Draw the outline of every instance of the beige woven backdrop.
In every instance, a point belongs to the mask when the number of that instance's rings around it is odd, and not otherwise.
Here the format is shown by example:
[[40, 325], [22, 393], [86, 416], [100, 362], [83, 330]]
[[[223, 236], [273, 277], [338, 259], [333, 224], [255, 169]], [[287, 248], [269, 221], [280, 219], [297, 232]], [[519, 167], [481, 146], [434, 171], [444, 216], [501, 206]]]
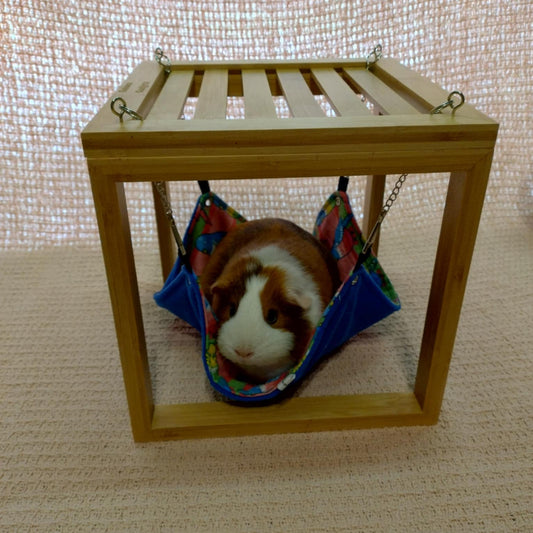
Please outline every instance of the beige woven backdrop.
[[[266, 2], [137, 2], [3, 2], [1, 26], [1, 144], [0, 173], [2, 177], [0, 227], [0, 241], [6, 249], [32, 249], [50, 245], [98, 242], [86, 167], [78, 133], [138, 62], [151, 58], [158, 45], [174, 60], [330, 57], [363, 57], [379, 42], [387, 56], [394, 57], [450, 90], [461, 89], [469, 101], [502, 124], [488, 198], [500, 216], [515, 216], [517, 210], [523, 214], [531, 210], [532, 141], [528, 125], [533, 97], [531, 37], [533, 8], [530, 1], [503, 2], [499, 1], [331, 2], [322, 1]], [[149, 193], [133, 189], [132, 209], [143, 240], [154, 239]], [[195, 186], [181, 186], [179, 206], [188, 212], [197, 192]], [[277, 205], [277, 195], [268, 198], [268, 207]]]
[[[531, 120], [533, 100], [533, 5], [530, 0], [328, 2], [312, 0], [250, 2], [88, 1], [3, 1], [0, 9], [0, 530], [12, 531], [532, 531], [532, 364], [533, 178]], [[440, 424], [434, 427], [133, 445], [131, 435], [87, 171], [79, 132], [137, 63], [150, 58], [158, 45], [173, 60], [333, 57], [363, 57], [378, 43], [390, 55], [448, 89], [461, 89], [469, 102], [500, 123], [499, 137]], [[403, 310], [350, 342], [306, 382], [299, 394], [368, 392], [411, 389], [447, 176], [410, 176], [383, 229], [381, 258], [402, 299]], [[135, 184], [127, 190], [156, 399], [162, 402], [211, 400], [199, 356], [199, 336], [188, 327], [154, 306], [151, 295], [160, 285], [151, 192], [147, 184]], [[246, 216], [282, 215], [309, 228], [321, 203], [335, 186], [335, 177], [277, 180], [274, 194], [267, 180], [219, 182], [212, 187]], [[195, 182], [171, 184], [179, 225], [184, 229], [198, 193]], [[349, 190], [357, 217], [362, 217], [364, 178], [353, 177]]]

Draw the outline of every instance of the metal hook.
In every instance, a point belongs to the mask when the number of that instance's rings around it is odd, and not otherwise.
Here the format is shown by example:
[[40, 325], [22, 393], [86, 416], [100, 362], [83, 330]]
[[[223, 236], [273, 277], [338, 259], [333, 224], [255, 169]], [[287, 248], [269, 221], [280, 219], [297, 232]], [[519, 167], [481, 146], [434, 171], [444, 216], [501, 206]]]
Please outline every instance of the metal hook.
[[[123, 121], [123, 116], [125, 112], [134, 119], [137, 120], [143, 120], [142, 116], [138, 114], [138, 113], [127, 107], [126, 103], [124, 99], [120, 97], [115, 97], [111, 102], [111, 109], [113, 113], [119, 117], [121, 122]], [[119, 106], [120, 111], [117, 111], [115, 104], [119, 102]]]
[[366, 68], [368, 69], [382, 57], [382, 44], [377, 44], [369, 55], [366, 58]]
[[[448, 96], [446, 101], [431, 110], [431, 114], [437, 114], [441, 113], [444, 108], [451, 107], [453, 115], [457, 109], [463, 105], [465, 101], [465, 97], [463, 93], [459, 91], [452, 91]], [[454, 96], [458, 96], [460, 101], [457, 104], [453, 99]]]
[[159, 47], [155, 49], [154, 54], [154, 58], [164, 69], [166, 73], [170, 73], [171, 71], [171, 67], [170, 69], [171, 64], [170, 59], [164, 54], [163, 50]]

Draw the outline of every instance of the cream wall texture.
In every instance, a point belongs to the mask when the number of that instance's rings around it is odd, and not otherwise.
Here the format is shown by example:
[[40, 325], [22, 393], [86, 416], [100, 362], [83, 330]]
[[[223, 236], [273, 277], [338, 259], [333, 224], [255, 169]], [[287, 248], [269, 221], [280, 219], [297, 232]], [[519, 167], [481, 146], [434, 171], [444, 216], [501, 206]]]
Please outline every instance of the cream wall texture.
[[[208, 2], [90, 1], [83, 2], [65, 1], [2, 2], [0, 25], [0, 180], [0, 247], [7, 249], [32, 249], [50, 245], [82, 243], [99, 244], [87, 172], [79, 135], [82, 128], [139, 61], [151, 58], [155, 48], [160, 45], [173, 60], [332, 57], [363, 57], [379, 42], [386, 53], [449, 89], [462, 89], [470, 103], [501, 123], [488, 198], [494, 216], [532, 215], [532, 141], [528, 124], [533, 96], [531, 37], [533, 8], [530, 1], [436, 1], [326, 2], [322, 1]], [[129, 193], [136, 242], [155, 242], [149, 189], [141, 185], [131, 185]], [[198, 191], [192, 183], [176, 185], [176, 204], [184, 225]], [[425, 211], [406, 194], [404, 210], [417, 209], [417, 221], [432, 216], [432, 207], [442, 201], [429, 182], [426, 187]], [[289, 208], [265, 192], [266, 183], [256, 183], [265, 213]], [[308, 199], [313, 211], [321, 193], [312, 199], [301, 180], [282, 185], [287, 195], [298, 194]], [[229, 188], [232, 197], [247, 198], [249, 186], [235, 181]], [[304, 213], [296, 211], [293, 216], [302, 222]], [[355, 184], [356, 196], [362, 191], [362, 184]]]

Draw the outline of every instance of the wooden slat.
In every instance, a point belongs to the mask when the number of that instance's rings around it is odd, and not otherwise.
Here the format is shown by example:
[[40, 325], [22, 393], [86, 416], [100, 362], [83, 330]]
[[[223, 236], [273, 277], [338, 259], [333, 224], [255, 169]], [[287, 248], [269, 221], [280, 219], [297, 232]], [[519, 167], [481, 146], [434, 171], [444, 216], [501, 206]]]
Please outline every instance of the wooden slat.
[[189, 94], [194, 74], [192, 69], [187, 71], [181, 71], [171, 72], [159, 96], [153, 106], [147, 118], [148, 121], [158, 120], [158, 119], [170, 117], [177, 119], [181, 116], [186, 100]]
[[366, 69], [351, 69], [349, 68], [344, 71], [365, 97], [379, 108], [380, 112], [384, 114], [417, 114], [419, 111], [399, 95], [371, 72]]
[[228, 84], [228, 69], [207, 69], [204, 73], [197, 104], [194, 119], [214, 119], [226, 117], [227, 96]]
[[338, 115], [345, 116], [355, 116], [368, 115], [370, 112], [367, 107], [363, 104], [360, 98], [349, 86], [333, 68], [313, 68], [311, 71], [313, 77], [320, 89], [327, 97]]
[[324, 117], [325, 114], [320, 106], [316, 101], [306, 82], [298, 69], [278, 69], [277, 73], [280, 84], [290, 110], [294, 117]]
[[298, 59], [282, 60], [278, 59], [264, 60], [223, 60], [213, 61], [209, 60], [201, 61], [173, 61], [171, 65], [172, 71], [183, 69], [187, 70], [192, 68], [202, 70], [209, 68], [225, 68], [232, 71], [236, 70], [253, 69], [274, 70], [282, 68], [297, 68], [310, 70], [310, 68], [319, 67], [343, 68], [348, 67], [361, 68], [366, 65], [366, 58], [334, 59]]
[[150, 439], [191, 438], [205, 438], [249, 435], [368, 428], [403, 425], [421, 425], [429, 423], [413, 393], [380, 393], [364, 395], [309, 397], [296, 397], [277, 404], [249, 409], [220, 402], [155, 406]]
[[[125, 101], [128, 108], [133, 110], [143, 117], [146, 116], [158, 95], [165, 81], [165, 73], [159, 64], [152, 61], [144, 61], [138, 65], [119, 88], [118, 88], [90, 122], [87, 127], [96, 129], [107, 126], [115, 126], [120, 123], [118, 117], [112, 113], [110, 106], [112, 100], [116, 97], [120, 97]], [[134, 119], [124, 113], [123, 119], [125, 123]]]
[[[382, 58], [374, 65], [373, 70], [377, 76], [381, 78], [396, 91], [405, 93], [406, 97], [411, 98], [413, 102], [417, 102], [428, 112], [445, 101], [450, 91], [445, 90], [435, 83], [404, 66], [396, 60], [388, 58]], [[493, 120], [477, 110], [466, 102], [461, 108], [456, 111], [456, 116], [472, 118], [486, 122], [496, 123]], [[449, 115], [451, 110], [447, 109], [442, 112]], [[465, 95], [467, 100], [469, 95]]]
[[270, 89], [268, 80], [265, 71], [261, 69], [247, 69], [242, 71], [242, 76], [243, 90], [245, 102], [245, 118], [276, 118], [277, 114]]

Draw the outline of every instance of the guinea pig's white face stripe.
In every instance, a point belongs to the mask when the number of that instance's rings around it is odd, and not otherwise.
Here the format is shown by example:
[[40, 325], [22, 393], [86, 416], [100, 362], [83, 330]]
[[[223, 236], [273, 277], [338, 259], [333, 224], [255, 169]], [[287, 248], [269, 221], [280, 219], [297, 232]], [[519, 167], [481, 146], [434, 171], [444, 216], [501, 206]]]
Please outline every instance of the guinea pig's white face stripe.
[[283, 270], [287, 277], [288, 287], [308, 301], [309, 305], [305, 309], [305, 315], [310, 324], [316, 325], [320, 319], [322, 314], [322, 305], [318, 288], [312, 277], [297, 259], [287, 251], [275, 245], [267, 245], [250, 253], [251, 256], [260, 261], [263, 266], [270, 266], [277, 267]]
[[294, 345], [294, 338], [292, 333], [284, 330], [273, 328], [265, 322], [261, 302], [261, 293], [266, 283], [266, 278], [259, 276], [251, 276], [246, 283], [246, 292], [240, 301], [235, 315], [222, 325], [218, 333], [218, 346], [222, 354], [226, 358], [240, 366], [253, 377], [255, 369], [258, 376], [275, 377], [290, 365], [291, 361], [289, 355]]

